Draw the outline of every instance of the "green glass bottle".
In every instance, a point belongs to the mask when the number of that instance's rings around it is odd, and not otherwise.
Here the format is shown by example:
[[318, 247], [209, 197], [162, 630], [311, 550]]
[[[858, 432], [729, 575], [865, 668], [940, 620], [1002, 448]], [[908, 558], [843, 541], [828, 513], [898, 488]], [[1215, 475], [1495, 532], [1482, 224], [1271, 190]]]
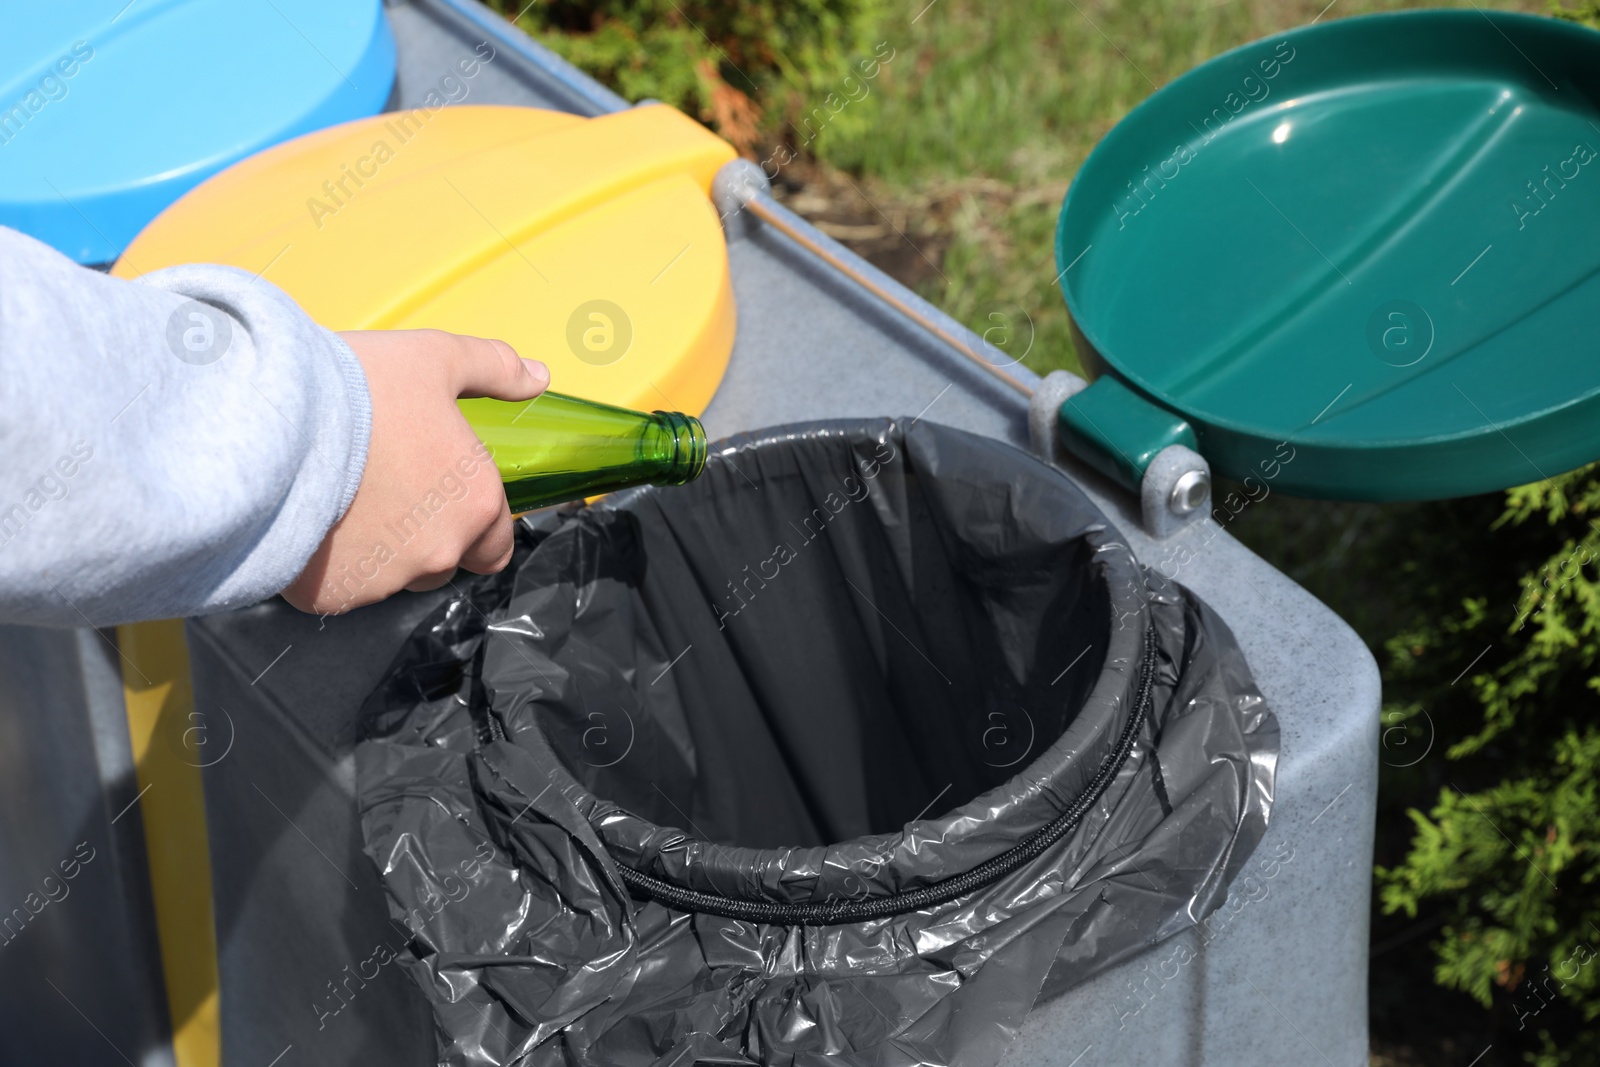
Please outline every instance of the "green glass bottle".
[[681, 485], [701, 474], [707, 459], [707, 439], [699, 419], [681, 413], [658, 411], [648, 414], [547, 391], [530, 403], [518, 403], [483, 400], [462, 400], [461, 407], [473, 428], [486, 445], [502, 477], [511, 511], [517, 513], [642, 484]]

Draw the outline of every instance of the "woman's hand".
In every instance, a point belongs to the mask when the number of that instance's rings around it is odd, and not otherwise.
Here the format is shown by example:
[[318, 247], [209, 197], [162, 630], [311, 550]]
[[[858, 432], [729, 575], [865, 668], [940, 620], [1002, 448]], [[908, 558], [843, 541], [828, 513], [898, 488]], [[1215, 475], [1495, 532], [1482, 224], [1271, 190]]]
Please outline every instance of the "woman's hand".
[[476, 573], [497, 573], [510, 561], [513, 545], [511, 518], [497, 470], [454, 401], [463, 397], [488, 397], [509, 401], [531, 401], [549, 385], [549, 371], [541, 362], [521, 359], [507, 343], [428, 330], [348, 332], [340, 335], [356, 354], [366, 372], [372, 408], [371, 437], [362, 480], [347, 512], [329, 532], [301, 575], [282, 593], [287, 601], [304, 611], [331, 615], [383, 599], [402, 589], [424, 591], [444, 585], [460, 566]]

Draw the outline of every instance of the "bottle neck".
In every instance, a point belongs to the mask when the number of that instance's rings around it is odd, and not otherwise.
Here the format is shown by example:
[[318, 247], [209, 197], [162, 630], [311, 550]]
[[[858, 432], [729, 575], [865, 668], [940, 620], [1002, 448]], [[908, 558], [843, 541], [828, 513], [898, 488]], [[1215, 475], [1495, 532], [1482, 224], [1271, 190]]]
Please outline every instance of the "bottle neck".
[[697, 418], [682, 413], [657, 410], [651, 414], [669, 446], [665, 451], [666, 467], [650, 481], [660, 485], [683, 485], [699, 476], [704, 470], [708, 453], [708, 444], [703, 426]]

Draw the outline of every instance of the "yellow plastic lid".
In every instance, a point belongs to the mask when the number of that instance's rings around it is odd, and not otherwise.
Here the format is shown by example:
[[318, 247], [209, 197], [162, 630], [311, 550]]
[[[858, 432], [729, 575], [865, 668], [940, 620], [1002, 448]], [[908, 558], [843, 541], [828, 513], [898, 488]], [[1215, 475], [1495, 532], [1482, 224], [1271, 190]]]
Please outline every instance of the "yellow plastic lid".
[[545, 360], [560, 392], [633, 408], [702, 412], [724, 374], [734, 338], [735, 314], [723, 230], [707, 195], [713, 175], [736, 154], [726, 143], [671, 107], [651, 105], [592, 119], [529, 108], [468, 106], [395, 112], [312, 133], [244, 160], [193, 189], [154, 220], [121, 256], [112, 273], [125, 278], [183, 262], [221, 263], [258, 273], [290, 294], [315, 320], [334, 330], [429, 328], [504, 339], [523, 356]]

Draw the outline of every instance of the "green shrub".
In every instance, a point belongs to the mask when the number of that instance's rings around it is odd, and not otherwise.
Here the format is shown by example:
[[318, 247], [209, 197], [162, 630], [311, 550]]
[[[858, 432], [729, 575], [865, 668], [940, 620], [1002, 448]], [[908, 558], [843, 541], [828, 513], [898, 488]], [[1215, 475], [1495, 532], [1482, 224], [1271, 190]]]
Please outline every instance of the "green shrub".
[[1437, 791], [1430, 812], [1409, 811], [1415, 833], [1401, 862], [1377, 870], [1382, 906], [1388, 914], [1430, 912], [1441, 924], [1434, 946], [1436, 980], [1495, 1009], [1500, 1033], [1540, 1066], [1600, 1063], [1600, 815], [1600, 464], [1507, 492], [1502, 513], [1487, 539], [1469, 532], [1445, 538], [1456, 553], [1492, 552], [1494, 561], [1481, 569], [1440, 567], [1417, 603], [1417, 622], [1387, 642], [1385, 725], [1392, 728], [1428, 721], [1443, 752], [1411, 771], [1413, 791], [1425, 780]]
[[[527, 0], [489, 0], [491, 6], [509, 16], [522, 10], [518, 24], [572, 63], [630, 100], [654, 97], [700, 118], [748, 155], [760, 145], [784, 137], [831, 94], [846, 97], [858, 63], [872, 56], [883, 0], [605, 0], [525, 4]], [[850, 129], [868, 122], [864, 108], [842, 109], [838, 120]]]

